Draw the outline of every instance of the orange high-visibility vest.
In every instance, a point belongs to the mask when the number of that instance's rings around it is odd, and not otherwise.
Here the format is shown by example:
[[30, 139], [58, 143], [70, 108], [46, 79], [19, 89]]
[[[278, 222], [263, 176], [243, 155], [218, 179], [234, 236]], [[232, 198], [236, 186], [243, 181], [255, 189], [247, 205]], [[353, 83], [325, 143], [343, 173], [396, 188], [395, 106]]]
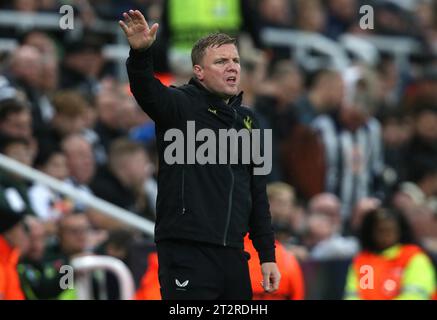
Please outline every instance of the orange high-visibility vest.
[[402, 246], [398, 255], [394, 259], [389, 259], [383, 256], [369, 252], [362, 252], [353, 260], [353, 267], [356, 273], [359, 274], [362, 266], [370, 266], [373, 271], [373, 286], [364, 288], [359, 287], [358, 290], [359, 298], [367, 300], [390, 300], [401, 294], [402, 283], [401, 283], [403, 272], [411, 258], [422, 251], [418, 246], [412, 245], [405, 245]]
[[158, 257], [156, 252], [149, 253], [148, 262], [148, 266], [146, 271], [141, 280], [141, 283], [134, 297], [135, 300], [161, 300], [161, 296], [160, 287], [158, 276]]
[[292, 253], [288, 252], [283, 245], [276, 241], [276, 262], [281, 275], [281, 279], [279, 288], [276, 292], [270, 293], [266, 293], [261, 285], [262, 277], [261, 267], [256, 249], [252, 246], [252, 241], [246, 236], [244, 245], [247, 252], [251, 255], [251, 259], [249, 261], [249, 268], [252, 286], [254, 300], [300, 300], [304, 299], [305, 292], [303, 275], [299, 263]]
[[20, 283], [19, 277], [17, 269], [17, 265], [20, 255], [19, 250], [14, 248], [10, 246], [4, 237], [0, 235], [0, 300], [24, 300], [25, 298], [21, 288]]

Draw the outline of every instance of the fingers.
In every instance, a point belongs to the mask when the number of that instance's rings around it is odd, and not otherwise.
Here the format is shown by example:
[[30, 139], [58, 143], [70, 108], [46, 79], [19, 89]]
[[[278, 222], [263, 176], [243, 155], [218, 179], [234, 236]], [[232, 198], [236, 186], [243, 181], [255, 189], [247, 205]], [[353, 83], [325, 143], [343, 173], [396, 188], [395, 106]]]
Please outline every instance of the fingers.
[[261, 283], [265, 291], [270, 293], [275, 291], [278, 290], [280, 282], [280, 276], [279, 272], [276, 272], [272, 270], [272, 271], [263, 274], [263, 279], [262, 283]]
[[270, 292], [271, 288], [270, 281], [270, 273], [264, 273], [263, 275], [263, 279], [262, 283], [263, 287], [266, 292]]
[[281, 277], [279, 273], [278, 274], [274, 274], [273, 278], [272, 279], [273, 284], [272, 285], [272, 289], [271, 287], [272, 292], [273, 292], [279, 289], [280, 280], [280, 276]]
[[128, 13], [124, 12], [123, 15], [124, 18], [126, 23], [128, 24], [126, 25], [131, 25], [133, 20], [132, 19], [130, 15]]
[[140, 22], [148, 26], [148, 24], [144, 16], [139, 10], [135, 10], [134, 13], [135, 18]]
[[121, 20], [119, 20], [119, 24], [122, 29], [127, 36], [128, 33], [128, 26]]
[[145, 25], [147, 30], [149, 30], [149, 28], [148, 24], [143, 15], [139, 10], [129, 10], [129, 14], [132, 19], [132, 21], [136, 24], [138, 24]]

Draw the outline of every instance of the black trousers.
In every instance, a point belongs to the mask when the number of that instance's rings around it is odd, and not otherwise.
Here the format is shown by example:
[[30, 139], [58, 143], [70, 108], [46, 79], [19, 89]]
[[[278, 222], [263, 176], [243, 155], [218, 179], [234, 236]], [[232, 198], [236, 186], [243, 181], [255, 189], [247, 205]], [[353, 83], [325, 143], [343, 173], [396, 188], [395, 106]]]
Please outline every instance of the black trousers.
[[248, 266], [248, 259], [251, 257], [242, 249], [212, 245], [198, 242], [169, 240], [157, 242], [157, 248], [159, 264], [159, 278], [163, 300], [182, 300], [186, 299], [193, 300], [214, 300], [218, 299], [227, 300], [248, 300], [252, 299], [252, 291]]

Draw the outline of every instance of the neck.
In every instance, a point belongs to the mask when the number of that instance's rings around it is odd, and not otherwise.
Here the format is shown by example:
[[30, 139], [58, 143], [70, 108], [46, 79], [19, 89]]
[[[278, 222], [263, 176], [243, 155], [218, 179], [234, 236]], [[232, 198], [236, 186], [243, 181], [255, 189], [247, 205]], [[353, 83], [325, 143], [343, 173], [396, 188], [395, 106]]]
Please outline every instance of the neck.
[[196, 82], [200, 84], [206, 91], [213, 95], [218, 97], [222, 100], [223, 100], [227, 105], [232, 97], [233, 96], [231, 96], [220, 94], [211, 90], [211, 89], [206, 86], [205, 85], [204, 83], [197, 78], [194, 78]]

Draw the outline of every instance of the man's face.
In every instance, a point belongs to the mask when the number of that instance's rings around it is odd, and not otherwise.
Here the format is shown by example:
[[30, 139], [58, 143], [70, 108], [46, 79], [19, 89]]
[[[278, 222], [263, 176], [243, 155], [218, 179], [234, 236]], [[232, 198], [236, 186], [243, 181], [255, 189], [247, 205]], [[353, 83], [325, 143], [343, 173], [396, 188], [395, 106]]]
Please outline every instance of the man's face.
[[27, 254], [27, 257], [34, 261], [39, 261], [43, 258], [45, 250], [45, 246], [47, 235], [43, 224], [39, 222], [35, 222], [30, 225], [29, 242], [29, 246]]
[[67, 165], [67, 161], [65, 155], [62, 153], [57, 153], [53, 155], [52, 155], [45, 165], [43, 166], [42, 170], [49, 175], [56, 178], [60, 180], [66, 179], [69, 175], [69, 171]]
[[88, 184], [94, 175], [95, 171], [95, 161], [94, 156], [91, 145], [87, 141], [77, 138], [71, 140], [65, 145], [64, 150], [67, 157], [67, 162], [70, 173], [79, 183]]
[[227, 99], [239, 93], [240, 77], [240, 58], [236, 46], [233, 44], [226, 44], [219, 47], [210, 47], [206, 49], [205, 54], [200, 64], [194, 66], [194, 72], [199, 81], [211, 92], [223, 98]]
[[13, 113], [8, 116], [3, 123], [0, 124], [0, 131], [5, 133], [14, 137], [18, 137], [29, 138], [32, 136], [32, 120], [30, 112], [26, 111], [21, 111], [23, 112]]
[[77, 214], [67, 217], [60, 223], [59, 230], [59, 238], [61, 246], [63, 252], [68, 255], [72, 255], [82, 253], [86, 250], [90, 225], [87, 218], [84, 214]]
[[291, 216], [293, 212], [294, 202], [293, 195], [286, 191], [282, 191], [271, 197], [269, 199], [270, 210], [274, 221], [281, 222], [291, 223]]

